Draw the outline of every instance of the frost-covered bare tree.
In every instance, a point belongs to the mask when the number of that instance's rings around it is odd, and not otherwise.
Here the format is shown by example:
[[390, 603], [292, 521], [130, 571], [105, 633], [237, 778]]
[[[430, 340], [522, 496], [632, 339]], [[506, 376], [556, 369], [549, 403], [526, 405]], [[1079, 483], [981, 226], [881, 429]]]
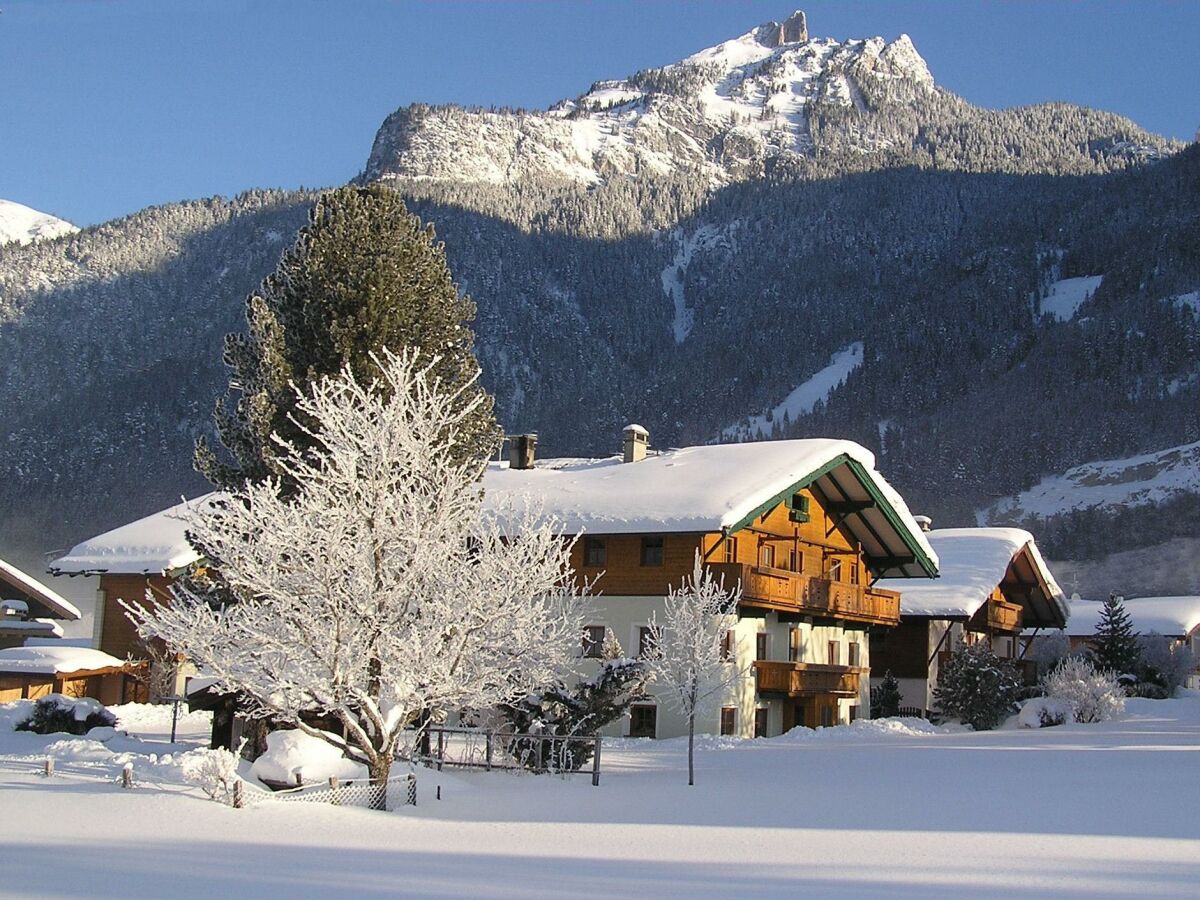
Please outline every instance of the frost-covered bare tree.
[[683, 580], [679, 588], [671, 588], [665, 600], [663, 621], [652, 620], [648, 655], [654, 680], [668, 689], [670, 702], [688, 720], [688, 784], [694, 785], [694, 738], [696, 717], [708, 711], [721, 695], [741, 674], [727, 639], [736, 620], [736, 608], [741, 596], [740, 584], [729, 590], [705, 568], [697, 551], [691, 575]]
[[[569, 573], [569, 545], [532, 510], [506, 517], [481, 511], [483, 459], [455, 460], [451, 451], [476, 401], [462, 402], [433, 376], [430, 358], [384, 352], [378, 361], [381, 381], [360, 384], [349, 370], [317, 382], [296, 404], [311, 450], [282, 446], [281, 465], [299, 491], [290, 499], [280, 498], [275, 479], [244, 487], [210, 509], [198, 508], [189, 523], [198, 540], [215, 552], [238, 602], [216, 611], [205, 602], [204, 591], [176, 587], [171, 605], [129, 605], [142, 636], [161, 639], [215, 676], [223, 689], [246, 693], [259, 705], [366, 764], [374, 781], [385, 781], [407, 727], [432, 710], [492, 707], [556, 680], [575, 660], [581, 628], [581, 603]], [[335, 717], [346, 736], [315, 728], [305, 720], [312, 714]]]

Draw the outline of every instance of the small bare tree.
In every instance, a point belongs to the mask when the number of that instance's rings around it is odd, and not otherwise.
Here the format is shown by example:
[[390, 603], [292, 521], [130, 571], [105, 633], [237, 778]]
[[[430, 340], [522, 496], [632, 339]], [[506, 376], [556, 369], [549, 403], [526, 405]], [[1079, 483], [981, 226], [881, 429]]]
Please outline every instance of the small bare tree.
[[[256, 705], [366, 764], [375, 783], [385, 782], [406, 729], [434, 710], [490, 707], [517, 699], [557, 678], [574, 664], [584, 614], [569, 567], [570, 544], [531, 511], [505, 516], [483, 512], [481, 479], [488, 461], [454, 453], [481, 398], [461, 401], [473, 382], [450, 392], [432, 375], [432, 363], [386, 352], [377, 362], [385, 383], [360, 384], [348, 368], [297, 396], [297, 422], [315, 449], [301, 450], [281, 442], [280, 465], [297, 490], [282, 498], [275, 480], [249, 484], [217, 503], [199, 506], [190, 521], [191, 533], [214, 557], [237, 602], [213, 609], [206, 592], [177, 584], [171, 604], [127, 606], [144, 639], [159, 638], [216, 677], [222, 689], [250, 696]], [[333, 716], [344, 728], [345, 738], [307, 724], [309, 714]]]
[[688, 785], [694, 785], [694, 742], [696, 717], [711, 709], [714, 702], [745, 671], [738, 668], [727, 639], [736, 620], [736, 610], [741, 594], [740, 585], [727, 591], [722, 580], [715, 580], [696, 552], [691, 576], [685, 578], [679, 588], [671, 588], [666, 598], [663, 621], [659, 623], [656, 615], [652, 620], [648, 652], [649, 664], [654, 680], [668, 688], [671, 704], [688, 720]]

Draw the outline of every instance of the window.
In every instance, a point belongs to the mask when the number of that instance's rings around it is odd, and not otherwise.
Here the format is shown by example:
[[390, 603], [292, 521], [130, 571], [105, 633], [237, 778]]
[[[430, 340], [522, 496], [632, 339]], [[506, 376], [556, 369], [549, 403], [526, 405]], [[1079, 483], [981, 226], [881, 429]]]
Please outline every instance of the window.
[[737, 561], [737, 538], [733, 537], [727, 537], [724, 541], [724, 562], [731, 563]]
[[843, 568], [842, 560], [838, 559], [834, 559], [829, 562], [826, 576], [829, 581], [841, 581]]
[[768, 715], [768, 708], [759, 708], [755, 710], [754, 723], [754, 738], [767, 737]]
[[795, 572], [801, 572], [803, 569], [803, 553], [793, 546], [790, 550], [789, 555], [789, 570]]
[[828, 641], [828, 665], [840, 665], [840, 645], [838, 641]]
[[590, 625], [584, 627], [582, 641], [582, 655], [586, 658], [603, 658], [603, 646], [606, 634], [606, 627], [602, 625]]
[[831, 727], [835, 725], [837, 716], [836, 707], [831, 705], [826, 705], [821, 708], [821, 714], [820, 718], [822, 727]]
[[857, 667], [861, 665], [861, 646], [859, 642], [855, 641], [848, 644], [848, 666]]
[[790, 510], [789, 517], [791, 521], [798, 523], [805, 523], [810, 520], [809, 503], [809, 497], [798, 492], [792, 495], [788, 504]]
[[794, 662], [802, 661], [803, 657], [803, 633], [801, 628], [791, 628], [789, 634], [789, 661]]
[[774, 568], [775, 564], [775, 549], [773, 545], [764, 541], [759, 548], [759, 566], [766, 568]]
[[768, 635], [763, 632], [756, 633], [756, 660], [764, 660], [768, 659]]
[[605, 538], [585, 537], [584, 542], [584, 567], [601, 567], [606, 565], [606, 547]]
[[731, 736], [736, 734], [736, 709], [732, 707], [725, 707], [721, 709], [720, 720], [720, 734], [723, 736]]
[[860, 584], [860, 571], [857, 559], [850, 567], [850, 583], [856, 585]]
[[636, 704], [630, 707], [630, 722], [629, 737], [647, 737], [652, 738], [656, 737], [657, 708], [653, 705], [647, 704]]
[[645, 658], [650, 655], [652, 648], [653, 629], [649, 626], [639, 626], [638, 631], [638, 639], [637, 643], [638, 649], [638, 657]]
[[727, 662], [732, 662], [734, 659], [734, 636], [732, 630], [726, 630], [722, 636], [721, 645], [721, 660]]
[[659, 537], [643, 537], [641, 543], [641, 566], [663, 566], [663, 538]]
[[849, 708], [849, 722], [855, 722], [859, 717], [859, 711], [860, 707], [858, 705], [854, 705]]

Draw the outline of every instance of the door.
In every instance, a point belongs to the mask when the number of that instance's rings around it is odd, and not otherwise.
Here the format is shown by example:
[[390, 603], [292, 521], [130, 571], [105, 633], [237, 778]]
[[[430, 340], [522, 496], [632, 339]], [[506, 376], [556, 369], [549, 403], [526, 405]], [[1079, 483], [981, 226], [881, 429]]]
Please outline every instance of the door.
[[755, 710], [754, 725], [754, 738], [767, 737], [768, 712], [768, 708], [760, 708]]
[[652, 738], [656, 737], [656, 728], [657, 710], [656, 706], [647, 704], [636, 704], [630, 708], [630, 737], [647, 737]]

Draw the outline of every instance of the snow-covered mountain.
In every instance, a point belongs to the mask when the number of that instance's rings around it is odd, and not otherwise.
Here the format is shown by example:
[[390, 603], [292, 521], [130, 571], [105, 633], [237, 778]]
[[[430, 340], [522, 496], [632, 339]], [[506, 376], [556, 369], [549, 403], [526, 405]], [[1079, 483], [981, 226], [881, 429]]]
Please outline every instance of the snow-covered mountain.
[[[1052, 154], [1038, 153], [1030, 160], [1029, 139], [1042, 142], [1046, 136], [1014, 111], [984, 111], [937, 87], [925, 62], [906, 34], [890, 42], [880, 37], [852, 40], [810, 39], [804, 14], [798, 11], [783, 23], [771, 22], [673, 64], [620, 79], [595, 82], [587, 93], [542, 111], [490, 110], [418, 104], [396, 110], [379, 130], [364, 174], [367, 180], [419, 179], [500, 184], [548, 177], [592, 186], [617, 176], [701, 176], [714, 186], [760, 175], [775, 166], [832, 155], [844, 158], [839, 167], [870, 168], [897, 163], [916, 151], [942, 167], [1021, 171], [1055, 157], [1065, 170], [1111, 167], [1110, 157], [1137, 159], [1161, 155], [1167, 144], [1114, 115], [1092, 113], [1084, 134], [1077, 134], [1079, 109], [1057, 105], [1044, 116], [1061, 138]], [[969, 129], [974, 119], [1006, 137], [1007, 145], [992, 161], [963, 164], [980, 149], [959, 147], [957, 129]]]
[[12, 242], [24, 245], [37, 240], [53, 238], [79, 231], [76, 226], [66, 221], [15, 202], [0, 199], [0, 245]]

